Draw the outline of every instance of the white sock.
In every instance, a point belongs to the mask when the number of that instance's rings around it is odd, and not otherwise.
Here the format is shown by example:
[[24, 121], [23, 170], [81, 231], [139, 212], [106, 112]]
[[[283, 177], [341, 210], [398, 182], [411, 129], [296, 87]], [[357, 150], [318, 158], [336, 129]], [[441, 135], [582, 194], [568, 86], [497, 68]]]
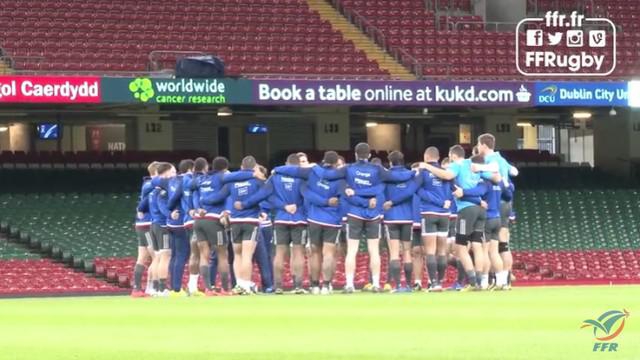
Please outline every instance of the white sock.
[[499, 286], [503, 286], [507, 284], [507, 281], [508, 271], [504, 271], [497, 272], [496, 275], [496, 285]]
[[374, 287], [379, 287], [380, 285], [380, 276], [378, 275], [372, 275], [372, 283]]
[[199, 274], [194, 274], [196, 275], [191, 274], [189, 275], [188, 284], [188, 289], [190, 293], [194, 293], [197, 292], [198, 288], [196, 287], [198, 286]]
[[245, 290], [250, 291], [252, 287], [253, 283], [251, 280], [244, 280], [243, 283], [244, 281]]
[[484, 273], [482, 274], [481, 275], [481, 287], [484, 288], [488, 288], [488, 274]]
[[354, 286], [354, 275], [352, 274], [347, 274], [346, 277], [346, 287], [350, 287], [353, 288]]
[[248, 291], [250, 290], [251, 282], [243, 279], [237, 279], [237, 285], [243, 289]]
[[414, 285], [418, 285], [422, 287], [422, 281], [418, 279], [417, 279], [415, 280], [414, 281]]

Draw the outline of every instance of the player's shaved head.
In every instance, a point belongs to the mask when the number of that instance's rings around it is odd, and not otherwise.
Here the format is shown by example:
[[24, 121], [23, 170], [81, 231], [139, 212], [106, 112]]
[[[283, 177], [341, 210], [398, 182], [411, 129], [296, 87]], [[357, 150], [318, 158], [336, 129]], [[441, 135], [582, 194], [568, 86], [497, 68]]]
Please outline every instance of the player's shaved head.
[[411, 169], [415, 169], [420, 167], [421, 165], [421, 163], [419, 162], [415, 162], [411, 164]]
[[441, 162], [441, 166], [446, 166], [450, 164], [450, 162], [451, 162], [449, 157], [444, 157], [446, 158], [443, 158]]
[[252, 156], [250, 155], [243, 158], [241, 164], [241, 168], [244, 170], [253, 169], [256, 167], [257, 163], [256, 159]]
[[207, 160], [203, 157], [199, 157], [195, 159], [194, 164], [194, 172], [201, 173], [207, 172], [208, 168], [208, 164]]
[[392, 151], [388, 156], [388, 160], [391, 166], [397, 166], [404, 165], [404, 155], [402, 152], [398, 151]]
[[214, 158], [212, 162], [212, 167], [214, 171], [223, 171], [227, 170], [229, 166], [229, 162], [225, 157], [219, 156], [215, 158]]
[[190, 159], [183, 159], [185, 160], [181, 160], [178, 166], [178, 169], [179, 173], [183, 174], [194, 170], [194, 161]]
[[371, 150], [370, 151], [370, 147], [367, 143], [361, 142], [363, 143], [358, 143], [355, 147], [355, 153], [357, 160], [365, 160], [369, 159]]
[[431, 146], [426, 149], [424, 153], [424, 158], [425, 162], [435, 162], [439, 161], [440, 155], [439, 151], [437, 147]]
[[478, 146], [477, 145], [472, 148], [472, 156], [475, 155], [481, 154], [480, 153], [480, 151]]
[[382, 166], [382, 160], [379, 158], [377, 157], [373, 157], [375, 158], [371, 159], [371, 163], [375, 165], [378, 165]]
[[464, 159], [465, 155], [465, 151], [463, 147], [459, 145], [455, 145], [450, 148], [449, 153], [449, 157], [450, 157], [453, 162], [457, 159]]
[[328, 151], [324, 153], [323, 162], [326, 165], [334, 166], [337, 165], [338, 161], [338, 156], [337, 152], [333, 151]]
[[340, 167], [342, 167], [346, 165], [346, 161], [344, 157], [340, 155], [339, 154], [338, 159], [337, 166]]
[[298, 155], [299, 154], [293, 153], [287, 157], [286, 162], [287, 165], [300, 165], [300, 159]]
[[158, 167], [160, 163], [161, 162], [153, 161], [148, 165], [147, 169], [150, 176], [156, 176], [158, 172]]

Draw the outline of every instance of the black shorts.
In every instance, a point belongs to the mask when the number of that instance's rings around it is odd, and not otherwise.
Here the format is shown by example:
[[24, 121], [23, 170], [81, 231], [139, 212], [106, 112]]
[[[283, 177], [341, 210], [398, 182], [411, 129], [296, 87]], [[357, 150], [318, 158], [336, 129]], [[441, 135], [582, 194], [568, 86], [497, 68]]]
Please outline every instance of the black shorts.
[[187, 232], [187, 238], [189, 239], [190, 243], [197, 243], [197, 237], [193, 228], [193, 227], [189, 228], [185, 228], [185, 229]]
[[276, 224], [274, 227], [273, 240], [276, 245], [287, 245], [291, 244], [296, 245], [305, 245], [307, 238], [307, 227], [304, 225], [292, 225]]
[[456, 234], [468, 236], [475, 232], [484, 232], [485, 228], [486, 214], [486, 209], [476, 205], [470, 206], [463, 209], [458, 212], [458, 217], [456, 230]]
[[154, 251], [170, 250], [170, 246], [169, 233], [166, 228], [163, 227], [158, 224], [151, 224], [151, 235], [152, 243]]
[[373, 220], [365, 220], [349, 217], [347, 221], [347, 238], [350, 240], [360, 240], [364, 237], [368, 240], [381, 239], [381, 219]]
[[258, 231], [258, 224], [246, 223], [236, 223], [231, 225], [231, 236], [233, 244], [239, 244], [245, 241], [257, 241]]
[[341, 228], [335, 227], [324, 226], [314, 223], [310, 223], [308, 228], [309, 234], [309, 238], [310, 244], [316, 246], [320, 246], [325, 243], [338, 244], [340, 240], [342, 231], [341, 232]]
[[347, 240], [347, 226], [346, 222], [344, 223], [343, 223], [340, 229], [339, 239], [339, 243], [344, 244], [346, 244]]
[[428, 214], [422, 216], [422, 236], [430, 236], [447, 237], [449, 230], [449, 215], [443, 216]]
[[512, 208], [512, 204], [511, 202], [501, 201], [500, 208], [500, 217], [501, 227], [503, 228], [507, 228], [508, 230], [510, 223], [510, 219]]
[[388, 240], [399, 240], [405, 242], [411, 241], [412, 234], [413, 228], [413, 223], [405, 224], [389, 223], [384, 225], [385, 229], [386, 236]]
[[457, 216], [455, 217], [450, 217], [449, 220], [449, 231], [448, 236], [451, 240], [451, 238], [455, 238], [456, 234]]
[[422, 233], [421, 228], [413, 228], [411, 243], [412, 247], [418, 247], [423, 246], [422, 237]]
[[150, 227], [148, 228], [140, 228], [136, 229], [137, 238], [138, 240], [138, 246], [141, 247], [153, 247], [153, 243], [151, 234]]
[[200, 219], [195, 221], [193, 230], [196, 237], [196, 241], [201, 242], [208, 242], [210, 246], [214, 247], [217, 246], [224, 246], [228, 244], [228, 238], [226, 234], [224, 226], [218, 220], [208, 219]]
[[487, 241], [492, 240], [498, 241], [499, 239], [499, 234], [501, 227], [501, 219], [499, 218], [490, 218], [492, 219], [487, 219], [485, 226], [485, 238]]

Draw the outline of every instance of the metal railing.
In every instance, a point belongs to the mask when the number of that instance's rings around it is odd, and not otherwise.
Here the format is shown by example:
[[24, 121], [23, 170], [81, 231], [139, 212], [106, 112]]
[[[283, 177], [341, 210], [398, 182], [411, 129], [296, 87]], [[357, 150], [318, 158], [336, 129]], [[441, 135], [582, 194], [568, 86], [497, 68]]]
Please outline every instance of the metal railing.
[[[450, 29], [458, 31], [459, 30], [466, 30], [470, 28], [479, 28], [484, 31], [503, 32], [510, 31], [515, 32], [518, 23], [504, 22], [496, 22], [474, 21], [458, 21], [454, 23], [450, 23]], [[529, 23], [527, 28], [533, 28], [531, 27], [539, 28], [539, 24], [535, 23]]]
[[408, 61], [411, 65], [411, 67], [418, 63], [416, 59], [403, 49], [391, 46], [382, 31], [380, 30], [364, 17], [355, 10], [349, 10], [345, 8], [340, 0], [331, 0], [334, 7], [347, 18], [347, 20], [353, 24], [378, 45], [395, 59], [399, 63], [404, 66], [406, 66], [404, 60]]
[[[550, 11], [548, 10], [561, 11], [574, 10], [582, 14], [589, 15], [596, 15], [596, 9], [594, 0], [580, 0], [575, 2], [575, 8], [570, 6], [574, 4], [566, 1], [555, 0], [550, 8], [541, 9], [538, 3], [538, 0], [527, 0], [528, 5], [527, 9], [532, 8], [534, 15], [539, 15], [543, 11]], [[590, 9], [591, 13], [587, 14], [587, 9]], [[566, 7], [567, 3], [569, 3], [570, 7]]]
[[112, 71], [90, 70], [13, 70], [12, 75], [49, 75], [72, 76], [85, 76], [108, 77], [141, 77], [164, 78], [171, 78], [174, 76], [174, 72], [156, 71]]

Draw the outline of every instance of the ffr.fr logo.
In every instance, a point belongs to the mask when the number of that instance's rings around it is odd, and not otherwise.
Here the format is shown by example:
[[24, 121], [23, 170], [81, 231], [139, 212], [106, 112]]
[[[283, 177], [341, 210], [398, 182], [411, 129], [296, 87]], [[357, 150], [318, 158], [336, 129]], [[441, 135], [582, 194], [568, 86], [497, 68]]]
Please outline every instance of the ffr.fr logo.
[[[615, 70], [616, 62], [616, 27], [609, 19], [601, 18], [588, 18], [574, 11], [569, 15], [548, 11], [543, 18], [527, 18], [519, 22], [516, 29], [516, 65], [519, 72], [526, 76], [605, 76], [610, 74]], [[611, 34], [610, 39], [606, 34]], [[524, 34], [524, 40], [520, 39]]]

